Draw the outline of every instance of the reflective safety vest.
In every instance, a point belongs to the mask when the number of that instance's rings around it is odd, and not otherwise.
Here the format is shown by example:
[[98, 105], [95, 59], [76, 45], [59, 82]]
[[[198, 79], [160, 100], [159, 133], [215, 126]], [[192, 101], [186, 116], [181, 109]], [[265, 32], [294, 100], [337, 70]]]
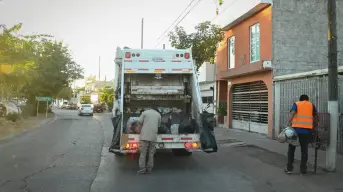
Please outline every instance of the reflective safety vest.
[[297, 111], [292, 121], [292, 127], [299, 128], [303, 128], [312, 129], [313, 127], [313, 105], [311, 102], [307, 101], [299, 101], [295, 103], [297, 106]]

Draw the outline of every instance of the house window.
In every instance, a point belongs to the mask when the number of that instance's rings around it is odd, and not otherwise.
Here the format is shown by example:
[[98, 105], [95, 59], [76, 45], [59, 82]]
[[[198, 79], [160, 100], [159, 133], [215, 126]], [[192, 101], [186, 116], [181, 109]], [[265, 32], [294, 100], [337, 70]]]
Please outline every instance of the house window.
[[205, 103], [213, 103], [213, 97], [211, 96], [207, 96], [209, 97], [202, 97], [202, 102]]
[[250, 27], [250, 62], [252, 63], [260, 60], [260, 27], [259, 23], [256, 24]]
[[235, 67], [235, 36], [233, 36], [229, 38], [228, 41], [228, 69], [231, 69]]

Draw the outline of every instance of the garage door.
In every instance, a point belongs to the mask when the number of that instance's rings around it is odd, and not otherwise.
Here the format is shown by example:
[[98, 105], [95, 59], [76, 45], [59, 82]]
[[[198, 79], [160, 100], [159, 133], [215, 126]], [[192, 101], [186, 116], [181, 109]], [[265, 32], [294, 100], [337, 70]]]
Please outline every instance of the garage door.
[[232, 121], [232, 127], [238, 129], [242, 129], [250, 131], [255, 132], [266, 134], [268, 133], [268, 90], [266, 86], [262, 80], [257, 82], [253, 82], [233, 85], [232, 92], [232, 105], [231, 109]]

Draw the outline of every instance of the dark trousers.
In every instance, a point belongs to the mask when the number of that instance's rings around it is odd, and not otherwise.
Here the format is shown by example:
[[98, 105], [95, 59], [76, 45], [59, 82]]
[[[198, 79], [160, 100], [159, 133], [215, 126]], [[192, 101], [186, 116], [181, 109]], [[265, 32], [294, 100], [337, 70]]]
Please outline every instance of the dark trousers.
[[[305, 171], [307, 170], [308, 152], [308, 146], [311, 136], [311, 134], [298, 134], [299, 144], [300, 142], [301, 154], [301, 163], [300, 167], [301, 171]], [[296, 146], [289, 144], [288, 149], [288, 160], [287, 169], [289, 170], [293, 170], [294, 157]]]

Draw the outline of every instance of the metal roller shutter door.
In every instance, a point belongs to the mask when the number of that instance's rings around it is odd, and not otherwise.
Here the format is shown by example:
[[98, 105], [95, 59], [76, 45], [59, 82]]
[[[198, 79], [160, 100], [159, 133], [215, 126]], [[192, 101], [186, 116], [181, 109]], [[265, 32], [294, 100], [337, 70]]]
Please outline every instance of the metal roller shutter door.
[[232, 124], [233, 128], [240, 129], [266, 134], [268, 133], [268, 89], [263, 81], [254, 82], [234, 85], [232, 89], [232, 108], [231, 106]]

